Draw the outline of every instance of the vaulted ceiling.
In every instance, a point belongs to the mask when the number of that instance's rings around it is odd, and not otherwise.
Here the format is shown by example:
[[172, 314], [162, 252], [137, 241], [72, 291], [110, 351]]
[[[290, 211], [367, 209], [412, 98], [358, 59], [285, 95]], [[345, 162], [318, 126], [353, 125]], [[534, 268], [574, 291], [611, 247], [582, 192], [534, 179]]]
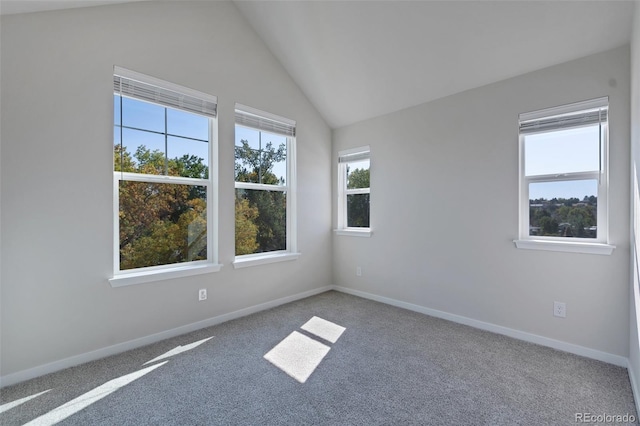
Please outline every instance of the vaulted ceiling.
[[[634, 1], [549, 1], [533, 0], [493, 1], [487, 0], [465, 1], [255, 1], [235, 0], [235, 5], [331, 127], [337, 128], [528, 72], [623, 45], [630, 41]], [[4, 14], [109, 3], [122, 1], [1, 1], [0, 12]]]
[[237, 6], [270, 49], [320, 112], [331, 127], [339, 127], [556, 64], [622, 45], [630, 40], [633, 2], [599, 1], [383, 1], [282, 2], [236, 1]]

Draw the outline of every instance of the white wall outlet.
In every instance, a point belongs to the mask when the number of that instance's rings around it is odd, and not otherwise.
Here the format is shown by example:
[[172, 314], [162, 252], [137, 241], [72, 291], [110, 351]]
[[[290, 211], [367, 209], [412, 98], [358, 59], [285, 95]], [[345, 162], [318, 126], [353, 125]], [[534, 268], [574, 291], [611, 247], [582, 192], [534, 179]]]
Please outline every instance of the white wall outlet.
[[356, 269], [356, 276], [362, 276], [362, 270], [360, 266], [357, 266]]
[[199, 289], [198, 298], [199, 301], [202, 301], [207, 299], [207, 290], [205, 289]]
[[566, 304], [567, 303], [554, 301], [554, 310], [553, 312], [554, 316], [564, 318], [566, 317]]

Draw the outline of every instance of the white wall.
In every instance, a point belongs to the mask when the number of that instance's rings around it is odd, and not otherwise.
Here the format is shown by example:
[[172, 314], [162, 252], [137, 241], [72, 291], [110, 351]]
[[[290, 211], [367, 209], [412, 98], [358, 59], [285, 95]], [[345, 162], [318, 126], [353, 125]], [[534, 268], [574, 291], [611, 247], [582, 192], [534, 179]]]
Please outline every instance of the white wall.
[[[371, 220], [373, 235], [370, 239], [334, 235], [334, 281], [336, 285], [556, 340], [612, 355], [623, 361], [629, 352], [629, 100], [629, 47], [620, 48], [541, 70], [336, 130], [333, 135], [334, 181], [335, 186], [337, 151], [366, 144], [371, 146]], [[512, 241], [518, 237], [518, 113], [525, 112], [602, 96], [610, 96], [610, 236], [617, 249], [609, 256], [516, 249]], [[567, 319], [552, 317], [553, 301], [567, 302]], [[356, 266], [362, 266], [362, 277], [355, 277]]]
[[[230, 2], [146, 2], [1, 17], [2, 161], [1, 165], [2, 203], [1, 376], [5, 376], [53, 362], [331, 284], [331, 133], [323, 120]], [[220, 220], [220, 261], [226, 266], [218, 273], [113, 289], [106, 280], [112, 275], [112, 77], [114, 64], [219, 96]], [[303, 256], [294, 261], [236, 270], [230, 264], [234, 256], [234, 187], [233, 183], [234, 105], [236, 101], [298, 121], [298, 247]], [[197, 289], [208, 288], [208, 301], [197, 302]]]
[[631, 179], [631, 198], [632, 226], [631, 233], [631, 268], [632, 278], [630, 282], [630, 315], [629, 358], [629, 373], [636, 401], [637, 409], [640, 413], [640, 340], [639, 336], [640, 330], [639, 318], [640, 312], [640, 272], [638, 268], [640, 257], [640, 185], [640, 127], [640, 3], [636, 1], [635, 5], [633, 34], [631, 42]]

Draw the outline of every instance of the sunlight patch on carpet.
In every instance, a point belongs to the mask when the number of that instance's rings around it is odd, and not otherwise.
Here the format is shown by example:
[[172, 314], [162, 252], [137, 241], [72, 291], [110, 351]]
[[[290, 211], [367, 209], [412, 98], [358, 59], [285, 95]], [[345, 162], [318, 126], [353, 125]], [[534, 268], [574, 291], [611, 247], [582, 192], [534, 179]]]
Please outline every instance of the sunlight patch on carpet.
[[334, 323], [315, 316], [306, 323], [300, 328], [304, 330], [332, 343], [336, 342], [345, 330], [345, 328]]
[[174, 356], [187, 351], [195, 348], [213, 338], [213, 337], [206, 338], [187, 345], [182, 346], [178, 346], [175, 348], [143, 364], [146, 365], [166, 358]]
[[329, 347], [296, 331], [294, 331], [264, 356], [264, 358], [296, 380], [301, 383], [305, 383], [309, 377], [329, 351]]
[[15, 401], [0, 405], [0, 413], [2, 413], [6, 411], [22, 404], [28, 401], [46, 393], [50, 391], [51, 389], [44, 391], [33, 395], [22, 398]]
[[[264, 358], [293, 378], [301, 383], [305, 383], [331, 349], [328, 345], [297, 331], [293, 331], [290, 335], [285, 338], [266, 354]], [[320, 338], [327, 342], [335, 343], [347, 328], [315, 316], [300, 327], [304, 331]]]
[[151, 366], [112, 380], [64, 404], [24, 425], [25, 426], [32, 426], [36, 425], [41, 426], [48, 426], [53, 425], [67, 418], [111, 394], [121, 388], [149, 373], [159, 367], [169, 362], [168, 361]]

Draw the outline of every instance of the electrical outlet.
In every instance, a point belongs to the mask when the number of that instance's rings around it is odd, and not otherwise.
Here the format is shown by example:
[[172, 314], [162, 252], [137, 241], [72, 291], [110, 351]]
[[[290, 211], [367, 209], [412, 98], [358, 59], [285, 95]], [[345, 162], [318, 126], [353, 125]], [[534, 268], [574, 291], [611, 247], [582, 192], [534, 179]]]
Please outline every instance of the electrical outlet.
[[564, 318], [566, 317], [566, 304], [567, 303], [554, 301], [554, 310], [553, 312], [554, 316]]
[[198, 300], [201, 301], [206, 300], [207, 298], [207, 290], [205, 289], [200, 289], [198, 295]]
[[362, 270], [360, 266], [357, 266], [356, 269], [356, 276], [362, 276]]

